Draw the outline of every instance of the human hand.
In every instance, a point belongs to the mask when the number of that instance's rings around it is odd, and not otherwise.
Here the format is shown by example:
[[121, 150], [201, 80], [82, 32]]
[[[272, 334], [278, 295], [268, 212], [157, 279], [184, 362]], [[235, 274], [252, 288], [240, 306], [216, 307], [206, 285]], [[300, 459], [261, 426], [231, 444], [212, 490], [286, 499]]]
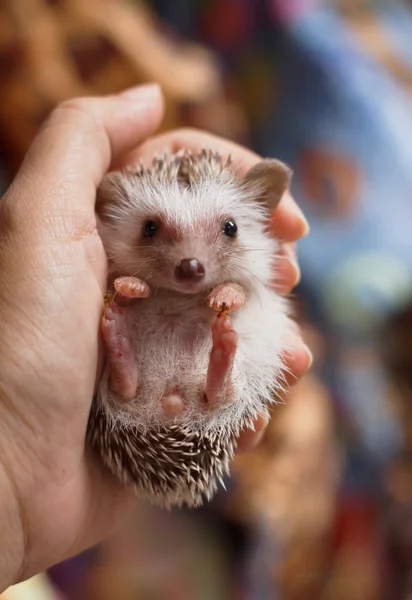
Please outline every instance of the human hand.
[[[43, 126], [30, 150], [18, 175], [0, 203], [0, 504], [1, 551], [0, 556], [0, 590], [81, 551], [109, 534], [133, 504], [133, 499], [100, 465], [84, 446], [87, 421], [102, 357], [98, 337], [103, 295], [106, 290], [107, 261], [102, 243], [97, 232], [94, 207], [97, 187], [106, 171], [138, 157], [149, 160], [154, 151], [187, 147], [213, 146], [250, 166], [260, 158], [233, 144], [196, 131], [184, 130], [158, 136], [135, 148], [158, 128], [163, 112], [162, 98], [157, 86], [135, 89], [112, 97], [71, 100], [58, 107]], [[305, 220], [288, 195], [278, 207], [273, 222], [274, 231], [285, 244], [290, 244], [306, 232]], [[287, 367], [290, 384], [296, 381], [308, 368], [311, 358], [296, 330], [291, 341]], [[295, 284], [298, 276], [297, 268], [289, 258], [283, 261], [283, 293]], [[244, 449], [255, 444], [260, 433], [246, 432], [239, 444]], [[258, 422], [256, 428], [262, 430], [266, 423]]]

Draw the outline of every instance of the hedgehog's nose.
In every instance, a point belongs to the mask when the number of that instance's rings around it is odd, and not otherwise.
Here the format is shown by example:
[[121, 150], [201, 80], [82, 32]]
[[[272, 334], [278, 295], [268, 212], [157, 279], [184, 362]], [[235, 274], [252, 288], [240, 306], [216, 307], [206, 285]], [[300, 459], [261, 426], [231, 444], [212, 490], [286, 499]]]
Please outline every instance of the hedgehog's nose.
[[194, 258], [190, 258], [181, 260], [177, 265], [175, 269], [175, 275], [177, 279], [182, 280], [189, 280], [198, 281], [202, 279], [205, 274], [205, 270], [203, 264]]

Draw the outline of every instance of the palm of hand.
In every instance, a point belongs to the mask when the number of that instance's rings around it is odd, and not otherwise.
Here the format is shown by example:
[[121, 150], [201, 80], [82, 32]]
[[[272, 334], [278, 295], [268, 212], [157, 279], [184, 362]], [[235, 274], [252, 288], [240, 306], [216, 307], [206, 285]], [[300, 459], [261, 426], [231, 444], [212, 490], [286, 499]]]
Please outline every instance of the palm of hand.
[[[97, 332], [99, 328], [107, 268], [107, 262], [102, 243], [97, 233], [93, 209], [83, 220], [64, 226], [78, 228], [78, 233], [66, 240], [45, 238], [29, 224], [24, 236], [33, 242], [22, 251], [19, 236], [2, 240], [0, 302], [3, 307], [0, 334], [3, 343], [0, 349], [1, 373], [6, 373], [8, 388], [2, 390], [2, 411], [16, 410], [21, 418], [16, 431], [14, 422], [10, 422], [10, 434], [16, 445], [4, 449], [8, 464], [17, 463], [20, 468], [12, 475], [16, 488], [20, 490], [21, 506], [25, 506], [23, 518], [27, 523], [37, 523], [45, 510], [50, 528], [58, 526], [60, 532], [57, 547], [52, 549], [57, 556], [70, 555], [78, 545], [78, 533], [92, 528], [92, 540], [113, 517], [116, 484], [106, 473], [99, 469], [89, 457], [84, 455], [84, 442], [88, 413], [95, 383], [99, 352]], [[43, 547], [41, 537], [50, 550], [49, 529], [25, 531], [25, 544], [29, 547]], [[42, 555], [32, 557], [33, 568], [43, 563]], [[16, 275], [9, 279], [11, 263]], [[27, 486], [27, 473], [32, 478], [32, 485]], [[32, 489], [42, 490], [33, 498]], [[7, 426], [6, 414], [1, 421]], [[89, 522], [94, 515], [96, 523]]]

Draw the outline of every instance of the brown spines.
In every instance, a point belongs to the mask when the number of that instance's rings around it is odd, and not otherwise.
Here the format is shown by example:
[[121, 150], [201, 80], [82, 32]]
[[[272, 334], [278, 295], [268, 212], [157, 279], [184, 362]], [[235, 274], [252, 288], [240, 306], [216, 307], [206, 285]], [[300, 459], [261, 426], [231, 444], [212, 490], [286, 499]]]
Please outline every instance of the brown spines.
[[116, 426], [104, 412], [94, 408], [91, 415], [87, 434], [89, 443], [99, 454], [105, 466], [124, 484], [134, 486], [137, 494], [149, 499], [151, 503], [167, 508], [186, 504], [189, 508], [201, 505], [205, 499], [210, 500], [216, 491], [218, 482], [223, 483], [223, 477], [229, 473], [229, 465], [234, 456], [236, 445], [235, 434], [217, 435], [202, 434], [195, 429], [173, 425], [169, 427], [150, 428], [143, 432], [132, 427]]
[[176, 180], [180, 183], [189, 187], [194, 184], [199, 183], [206, 178], [211, 178], [220, 176], [226, 170], [230, 171], [232, 164], [232, 160], [230, 155], [225, 161], [220, 153], [204, 149], [195, 154], [188, 150], [183, 150], [171, 155], [165, 153], [154, 158], [151, 165], [148, 169], [141, 163], [132, 171], [133, 175], [151, 183], [161, 181], [165, 183], [170, 183]]
[[219, 177], [223, 171], [229, 169], [232, 163], [230, 157], [225, 161], [220, 153], [209, 150], [203, 149], [199, 154], [195, 155], [187, 151], [183, 156], [179, 176], [184, 179], [190, 185], [201, 181], [206, 178]]

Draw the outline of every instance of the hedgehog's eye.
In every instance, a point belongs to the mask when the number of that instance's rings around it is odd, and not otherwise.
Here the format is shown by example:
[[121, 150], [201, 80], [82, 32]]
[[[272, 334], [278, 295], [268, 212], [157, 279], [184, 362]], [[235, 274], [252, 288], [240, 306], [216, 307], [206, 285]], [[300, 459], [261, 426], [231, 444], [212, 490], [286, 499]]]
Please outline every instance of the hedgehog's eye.
[[230, 219], [225, 222], [224, 227], [224, 233], [229, 237], [235, 237], [236, 234], [238, 230], [238, 228], [235, 222], [231, 219]]
[[158, 223], [152, 220], [149, 220], [144, 223], [143, 232], [144, 237], [154, 237], [158, 231], [159, 227]]

